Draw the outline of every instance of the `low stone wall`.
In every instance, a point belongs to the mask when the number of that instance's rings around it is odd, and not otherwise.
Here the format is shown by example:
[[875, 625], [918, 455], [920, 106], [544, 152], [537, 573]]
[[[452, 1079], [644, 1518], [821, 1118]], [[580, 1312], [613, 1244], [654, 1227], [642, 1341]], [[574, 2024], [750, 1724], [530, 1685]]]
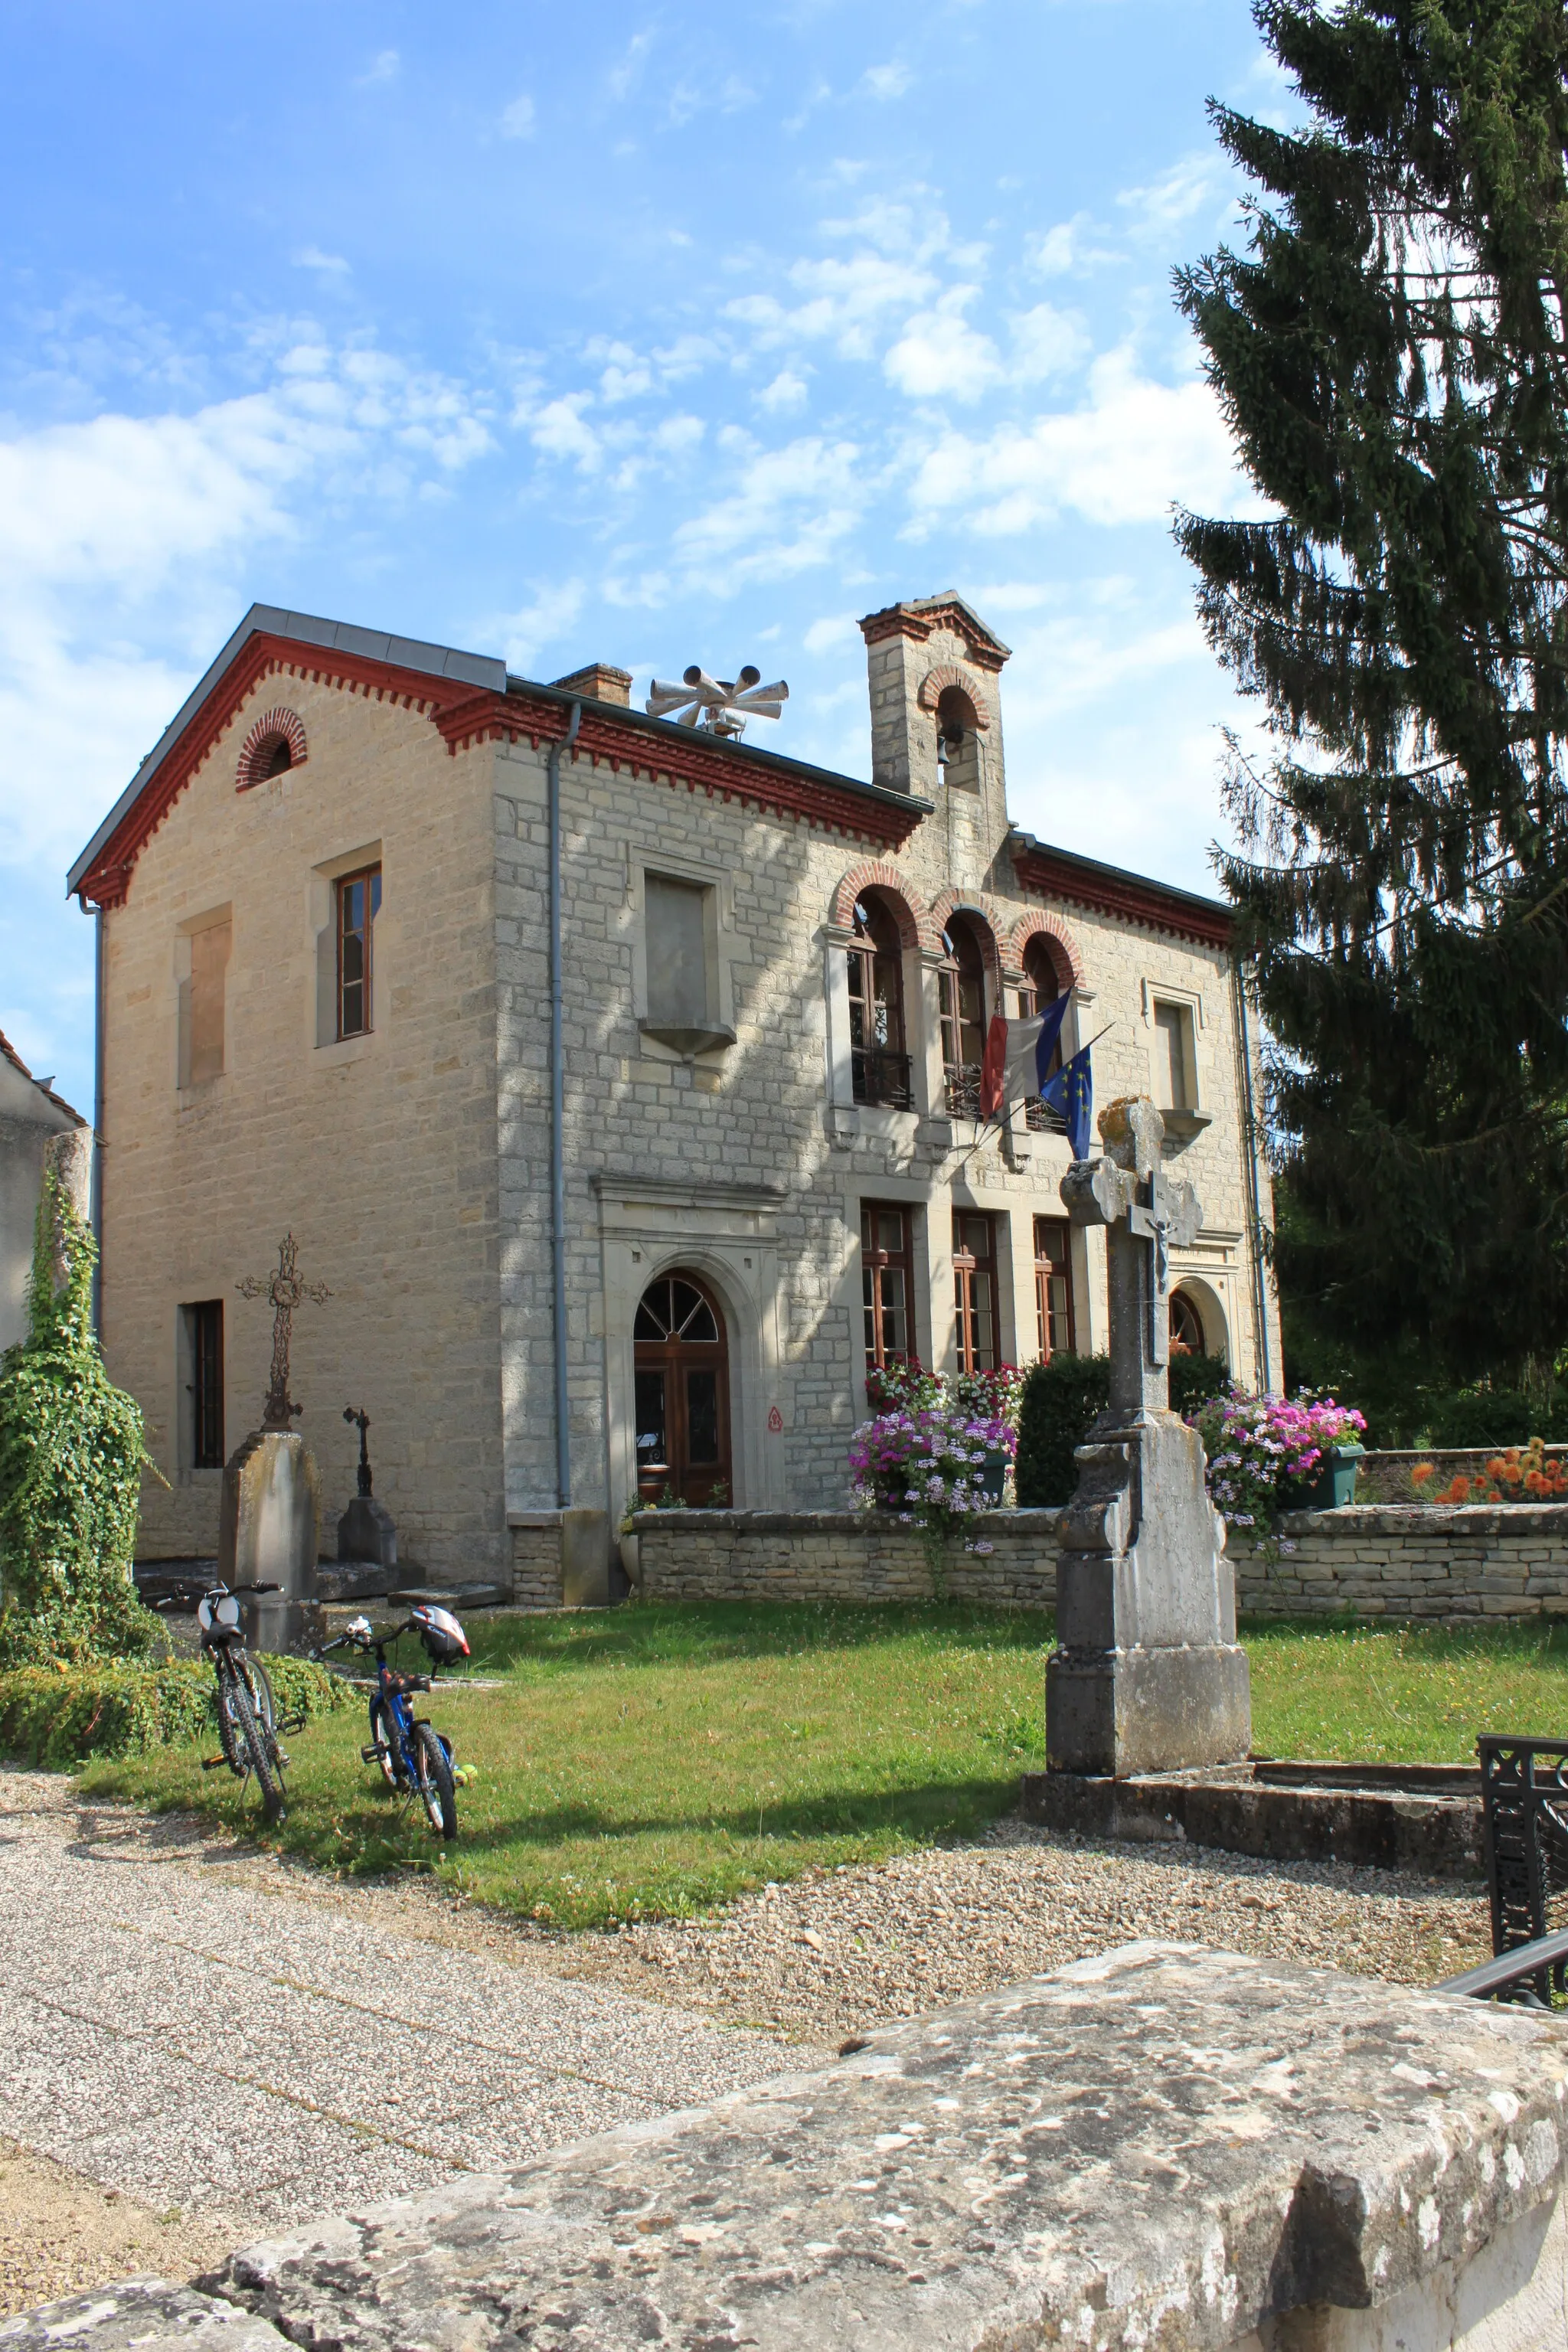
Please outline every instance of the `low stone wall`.
[[[1368, 1450], [1358, 1468], [1356, 1499], [1358, 1503], [1411, 1504], [1419, 1500], [1410, 1475], [1417, 1464], [1433, 1466], [1433, 1485], [1445, 1487], [1457, 1474], [1473, 1479], [1484, 1474], [1487, 1465], [1504, 1448], [1447, 1449]], [[1568, 1467], [1568, 1447], [1552, 1444], [1544, 1449], [1546, 1458], [1563, 1458]]]
[[[881, 1514], [689, 1511], [647, 1511], [637, 1517], [641, 1591], [649, 1598], [694, 1601], [742, 1600], [866, 1601], [924, 1600], [934, 1596], [932, 1568], [919, 1533]], [[996, 1606], [1054, 1607], [1056, 1588], [1055, 1510], [1005, 1510], [979, 1516], [970, 1522], [970, 1541], [991, 1549], [968, 1552], [955, 1544], [940, 1573], [947, 1596]]]
[[[1293, 1549], [1274, 1563], [1245, 1547], [1233, 1547], [1238, 1608], [1256, 1615], [1336, 1614], [1444, 1621], [1568, 1614], [1568, 1505], [1436, 1507], [1355, 1505], [1335, 1511], [1288, 1515], [1281, 1531]], [[933, 1597], [931, 1569], [919, 1534], [879, 1515], [684, 1511], [643, 1513], [637, 1519], [641, 1591], [650, 1598], [675, 1600], [903, 1601]], [[994, 1605], [1047, 1609], [1056, 1604], [1056, 1511], [1004, 1509], [971, 1522], [971, 1540], [992, 1547], [988, 1553], [952, 1549], [941, 1580], [948, 1596]]]
[[1277, 1563], [1265, 1562], [1251, 1551], [1236, 1552], [1238, 1608], [1258, 1615], [1349, 1612], [1361, 1616], [1436, 1620], [1518, 1618], [1568, 1613], [1568, 1505], [1429, 1507], [1354, 1505], [1331, 1512], [1286, 1514], [1279, 1531], [1294, 1548]]

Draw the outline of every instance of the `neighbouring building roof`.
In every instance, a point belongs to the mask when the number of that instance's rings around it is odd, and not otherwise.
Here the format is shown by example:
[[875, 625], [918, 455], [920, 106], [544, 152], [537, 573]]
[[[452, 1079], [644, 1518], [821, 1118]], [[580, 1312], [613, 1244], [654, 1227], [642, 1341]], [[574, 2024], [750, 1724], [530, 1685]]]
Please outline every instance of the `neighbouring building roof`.
[[25, 1080], [57, 1111], [62, 1114], [68, 1122], [79, 1128], [87, 1127], [88, 1121], [54, 1090], [49, 1081], [35, 1077], [4, 1032], [0, 1030], [0, 1058]]

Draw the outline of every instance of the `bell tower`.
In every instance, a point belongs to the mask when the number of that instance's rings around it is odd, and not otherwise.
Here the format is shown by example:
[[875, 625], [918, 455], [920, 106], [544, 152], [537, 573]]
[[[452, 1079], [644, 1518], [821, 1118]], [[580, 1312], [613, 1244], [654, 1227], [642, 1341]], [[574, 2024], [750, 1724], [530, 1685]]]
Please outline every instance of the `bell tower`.
[[942, 810], [954, 876], [978, 884], [988, 872], [1008, 832], [998, 676], [1011, 651], [952, 591], [931, 597], [897, 604], [860, 620], [868, 653], [873, 782], [926, 799]]

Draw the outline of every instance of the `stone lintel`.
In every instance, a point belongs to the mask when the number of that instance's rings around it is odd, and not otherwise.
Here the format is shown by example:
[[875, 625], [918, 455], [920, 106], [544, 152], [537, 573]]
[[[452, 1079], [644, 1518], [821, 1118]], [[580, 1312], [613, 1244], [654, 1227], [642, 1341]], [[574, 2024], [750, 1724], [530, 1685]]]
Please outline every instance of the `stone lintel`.
[[[221, 2291], [299, 2344], [373, 2352], [418, 2346], [626, 2352], [649, 2344], [822, 2352], [1070, 2344], [1085, 2352], [1160, 2345], [1186, 2352], [1297, 2341], [1365, 2347], [1453, 2339], [1402, 2326], [1433, 2301], [1456, 2308], [1468, 2277], [1485, 2291], [1489, 2348], [1561, 2341], [1563, 2288], [1558, 2193], [1563, 2163], [1568, 2031], [1545, 2016], [1183, 1945], [1145, 1942], [875, 2033], [858, 2052], [819, 2072], [783, 2077], [704, 2108], [624, 2127], [519, 2168], [308, 2227], [232, 2258]], [[1336, 2311], [1332, 2334], [1275, 2335], [1269, 2323], [1296, 2311], [1310, 2331]]]

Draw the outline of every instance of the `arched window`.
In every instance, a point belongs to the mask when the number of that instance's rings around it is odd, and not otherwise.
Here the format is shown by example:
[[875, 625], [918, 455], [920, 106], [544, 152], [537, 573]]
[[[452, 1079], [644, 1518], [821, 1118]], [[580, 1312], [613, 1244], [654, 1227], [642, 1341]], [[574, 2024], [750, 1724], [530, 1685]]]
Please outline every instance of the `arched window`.
[[847, 952], [853, 1098], [856, 1102], [907, 1109], [913, 1108], [910, 1057], [906, 1050], [901, 939], [890, 909], [872, 895], [858, 900], [854, 910], [854, 941]]
[[1206, 1353], [1206, 1340], [1198, 1309], [1194, 1300], [1180, 1289], [1172, 1292], [1169, 1301], [1169, 1344], [1172, 1356]]
[[936, 705], [939, 758], [947, 783], [953, 787], [978, 791], [980, 782], [977, 714], [969, 694], [961, 687], [950, 684], [941, 691]]
[[[1028, 940], [1022, 956], [1026, 985], [1018, 992], [1020, 1018], [1031, 1018], [1056, 1002], [1062, 989], [1052, 957], [1043, 935], [1037, 933]], [[1064, 1132], [1064, 1122], [1037, 1097], [1029, 1097], [1025, 1103], [1025, 1121], [1028, 1129], [1038, 1132]], [[1047, 1075], [1053, 1076], [1061, 1068], [1064, 1056], [1059, 1034]]]
[[948, 1115], [975, 1118], [980, 1116], [980, 1087], [986, 1022], [984, 960], [978, 937], [970, 920], [957, 912], [950, 918], [942, 938], [947, 960], [939, 974], [942, 1048]]
[[634, 1327], [636, 1432], [638, 1492], [645, 1503], [673, 1497], [691, 1507], [726, 1507], [732, 1499], [727, 1348], [722, 1310], [705, 1283], [693, 1273], [679, 1271], [650, 1283], [640, 1301]]

